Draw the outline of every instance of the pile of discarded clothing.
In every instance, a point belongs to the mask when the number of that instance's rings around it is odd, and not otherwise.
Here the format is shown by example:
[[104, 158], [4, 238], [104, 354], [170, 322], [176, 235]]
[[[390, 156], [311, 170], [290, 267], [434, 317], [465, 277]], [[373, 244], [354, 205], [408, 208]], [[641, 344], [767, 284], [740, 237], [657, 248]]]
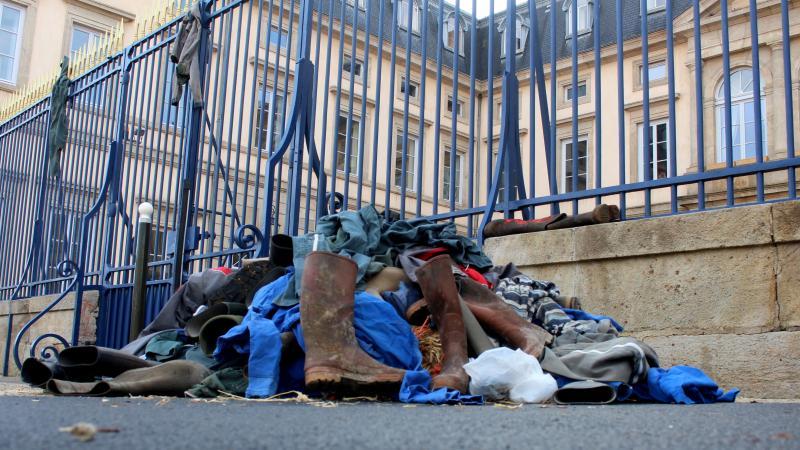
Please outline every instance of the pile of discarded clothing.
[[[215, 269], [192, 275], [136, 340], [119, 350], [88, 346], [64, 349], [55, 360], [26, 359], [22, 369], [23, 380], [59, 395], [184, 395], [197, 398], [230, 395], [261, 399], [292, 391], [323, 397], [369, 396], [411, 403], [452, 404], [481, 404], [485, 401], [511, 400], [515, 402], [602, 403], [641, 401], [677, 403], [703, 403], [734, 400], [739, 390], [724, 391], [700, 370], [684, 366], [662, 369], [652, 348], [635, 338], [620, 336], [624, 328], [612, 318], [583, 311], [579, 299], [563, 295], [553, 283], [533, 280], [511, 265], [495, 266], [475, 242], [457, 233], [453, 222], [436, 223], [426, 219], [387, 221], [372, 206], [322, 217], [314, 233], [296, 237], [272, 236], [269, 259], [245, 261], [240, 269]], [[512, 226], [534, 226], [503, 221], [493, 227]], [[562, 217], [547, 223], [569, 220], [580, 226], [579, 219]]]

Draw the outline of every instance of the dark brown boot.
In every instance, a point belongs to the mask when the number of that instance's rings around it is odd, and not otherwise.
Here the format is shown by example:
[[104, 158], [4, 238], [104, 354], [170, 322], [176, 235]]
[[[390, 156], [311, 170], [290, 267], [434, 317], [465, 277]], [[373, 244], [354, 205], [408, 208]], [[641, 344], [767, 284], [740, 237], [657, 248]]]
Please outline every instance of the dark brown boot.
[[535, 357], [540, 358], [542, 354], [544, 346], [551, 342], [553, 338], [547, 331], [522, 318], [496, 294], [486, 287], [468, 278], [464, 278], [460, 280], [461, 297], [478, 320], [486, 329], [493, 332], [501, 337], [509, 344]]
[[568, 216], [563, 219], [558, 221], [547, 227], [548, 230], [560, 229], [577, 227], [595, 224], [607, 223], [612, 220], [612, 212], [610, 207], [604, 203], [595, 207], [593, 211], [572, 216]]
[[433, 379], [432, 389], [447, 387], [466, 393], [468, 388], [468, 376], [462, 366], [468, 362], [467, 351], [467, 341], [458, 292], [452, 270], [452, 259], [447, 255], [441, 255], [431, 259], [415, 271], [416, 277], [437, 327], [440, 335], [444, 355], [442, 372]]
[[531, 220], [507, 219], [500, 219], [489, 222], [484, 229], [483, 234], [485, 238], [497, 237], [516, 234], [543, 231], [551, 229], [554, 224], [559, 222], [567, 217], [565, 213], [563, 213], [539, 219]]
[[320, 391], [337, 390], [357, 392], [366, 390], [382, 392], [398, 388], [405, 374], [404, 370], [393, 368], [378, 362], [361, 349], [355, 336], [354, 323], [354, 295], [357, 267], [351, 259], [328, 252], [311, 252], [306, 256], [301, 283], [300, 306], [301, 321], [306, 349], [305, 364], [305, 381], [307, 389]]

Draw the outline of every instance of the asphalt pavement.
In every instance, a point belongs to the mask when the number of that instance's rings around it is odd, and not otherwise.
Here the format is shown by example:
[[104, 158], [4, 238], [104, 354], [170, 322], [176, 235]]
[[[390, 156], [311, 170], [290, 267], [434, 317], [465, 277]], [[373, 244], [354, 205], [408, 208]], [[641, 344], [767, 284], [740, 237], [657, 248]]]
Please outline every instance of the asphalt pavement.
[[[209, 401], [169, 398], [79, 398], [0, 395], [0, 449], [194, 449], [386, 449], [528, 449], [532, 448], [563, 449], [633, 448], [638, 449], [676, 448], [722, 448], [726, 449], [777, 448], [800, 449], [800, 404], [776, 404], [744, 403], [688, 406], [670, 405], [627, 404], [604, 406], [574, 406], [538, 405], [433, 406], [362, 402], [350, 403], [277, 403], [242, 401], [233, 399]], [[80, 422], [89, 423], [103, 431], [86, 443], [60, 429]]]

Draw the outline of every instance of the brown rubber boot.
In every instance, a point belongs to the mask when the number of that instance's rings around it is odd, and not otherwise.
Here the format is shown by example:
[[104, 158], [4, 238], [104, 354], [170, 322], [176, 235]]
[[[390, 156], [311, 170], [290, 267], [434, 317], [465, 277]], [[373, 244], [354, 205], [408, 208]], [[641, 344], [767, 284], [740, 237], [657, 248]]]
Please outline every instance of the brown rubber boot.
[[452, 270], [452, 259], [447, 255], [440, 255], [429, 260], [415, 272], [417, 279], [440, 334], [444, 356], [442, 372], [433, 379], [432, 389], [447, 387], [466, 393], [468, 388], [468, 375], [462, 366], [468, 362], [466, 333], [460, 303], [458, 292]]
[[306, 348], [305, 365], [305, 382], [308, 389], [318, 391], [339, 390], [349, 392], [362, 392], [366, 390], [378, 392], [397, 390], [405, 374], [404, 370], [393, 368], [378, 362], [361, 349], [355, 336], [354, 323], [354, 295], [357, 267], [351, 259], [328, 252], [311, 252], [306, 257], [301, 283], [300, 306], [301, 321]]
[[563, 219], [552, 224], [546, 228], [549, 230], [578, 227], [595, 224], [607, 223], [612, 221], [612, 211], [609, 205], [603, 204], [597, 206], [590, 212], [580, 214], [572, 216], [568, 216]]
[[485, 238], [497, 237], [516, 234], [543, 231], [552, 229], [555, 224], [567, 218], [565, 213], [559, 214], [539, 219], [531, 220], [509, 219], [500, 219], [489, 222], [484, 229], [483, 234]]
[[508, 343], [537, 358], [541, 357], [545, 345], [552, 341], [553, 336], [545, 330], [531, 323], [518, 315], [511, 306], [507, 305], [499, 296], [486, 287], [468, 278], [464, 278], [459, 280], [461, 297], [478, 320], [485, 328], [500, 336]]

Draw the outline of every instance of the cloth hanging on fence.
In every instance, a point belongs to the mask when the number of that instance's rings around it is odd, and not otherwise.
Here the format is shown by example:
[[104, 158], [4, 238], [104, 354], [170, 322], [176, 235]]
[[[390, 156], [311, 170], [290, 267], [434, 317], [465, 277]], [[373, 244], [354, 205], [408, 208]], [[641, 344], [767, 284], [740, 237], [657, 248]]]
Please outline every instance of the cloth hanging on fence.
[[[183, 92], [183, 86], [188, 84], [192, 94], [193, 106], [203, 106], [203, 93], [200, 81], [201, 77], [200, 43], [202, 36], [202, 23], [200, 6], [202, 2], [197, 2], [182, 19], [174, 42], [170, 49], [170, 59], [175, 65], [175, 72], [172, 81], [172, 93], [171, 104], [176, 107], [180, 102]], [[210, 48], [210, 39], [208, 44], [205, 48]]]
[[48, 136], [48, 175], [55, 178], [60, 172], [60, 160], [62, 151], [66, 147], [68, 130], [68, 119], [66, 109], [70, 84], [71, 82], [68, 76], [69, 62], [69, 58], [64, 56], [61, 63], [61, 71], [59, 77], [54, 84], [51, 93], [50, 120]]

